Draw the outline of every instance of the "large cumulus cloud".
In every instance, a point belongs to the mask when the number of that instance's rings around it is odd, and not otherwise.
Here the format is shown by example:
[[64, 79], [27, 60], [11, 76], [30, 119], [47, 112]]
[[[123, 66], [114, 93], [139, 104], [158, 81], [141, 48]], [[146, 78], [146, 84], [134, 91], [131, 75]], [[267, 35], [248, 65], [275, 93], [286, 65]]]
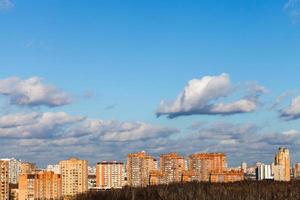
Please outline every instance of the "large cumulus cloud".
[[220, 102], [220, 100], [230, 96], [233, 92], [233, 87], [231, 83], [230, 78], [228, 74], [222, 74], [218, 76], [205, 76], [199, 79], [193, 79], [189, 81], [187, 85], [181, 93], [177, 97], [174, 101], [169, 102], [162, 100], [159, 105], [156, 112], [157, 116], [166, 115], [170, 118], [186, 115], [204, 114], [209, 115], [230, 115], [240, 113], [245, 113], [255, 111], [257, 107], [258, 103], [257, 99], [261, 93], [265, 92], [265, 88], [262, 87], [256, 84], [252, 84], [248, 87], [249, 93], [243, 97], [237, 100], [228, 103]]

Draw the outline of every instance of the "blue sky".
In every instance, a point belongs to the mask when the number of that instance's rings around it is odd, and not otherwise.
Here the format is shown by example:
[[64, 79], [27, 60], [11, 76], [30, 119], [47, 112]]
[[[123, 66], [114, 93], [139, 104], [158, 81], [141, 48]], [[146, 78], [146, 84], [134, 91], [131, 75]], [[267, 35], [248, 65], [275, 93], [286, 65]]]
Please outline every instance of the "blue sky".
[[[288, 120], [280, 117], [280, 109], [287, 109], [293, 99], [299, 95], [300, 9], [298, 0], [267, 0], [263, 1], [249, 0], [217, 1], [174, 1], [83, 1], [45, 0], [41, 1], [25, 0], [0, 0], [0, 57], [1, 81], [15, 76], [22, 80], [38, 77], [42, 78], [38, 84], [50, 85], [69, 96], [71, 101], [55, 106], [39, 102], [26, 105], [12, 102], [9, 95], [2, 93], [2, 117], [20, 114], [27, 115], [33, 112], [41, 114], [63, 112], [71, 116], [83, 116], [89, 119], [122, 123], [145, 123], [150, 126], [161, 127], [135, 133], [144, 135], [130, 141], [107, 140], [101, 131], [97, 136], [103, 138], [97, 143], [101, 146], [101, 151], [89, 143], [79, 144], [75, 136], [62, 137], [70, 139], [74, 142], [68, 149], [71, 153], [86, 159], [93, 163], [103, 159], [124, 159], [129, 150], [146, 150], [156, 156], [166, 151], [177, 150], [185, 156], [198, 151], [226, 151], [230, 164], [235, 165], [244, 160], [271, 162], [278, 145], [285, 145], [292, 149], [293, 161], [300, 161], [300, 155], [296, 154], [300, 128], [298, 117]], [[239, 93], [245, 93], [247, 83], [254, 83], [266, 89], [255, 101], [256, 109], [236, 114], [205, 114], [193, 111], [191, 115], [183, 115], [179, 111], [179, 117], [168, 119], [167, 114], [156, 118], [156, 112], [162, 100], [174, 101], [190, 80], [194, 79], [201, 80], [204, 76], [219, 77], [223, 72], [227, 74], [231, 83], [237, 91], [224, 101], [228, 103], [244, 97]], [[70, 155], [53, 155], [47, 160], [43, 159], [55, 148], [65, 150], [62, 146], [54, 147], [52, 141], [55, 136], [51, 135], [54, 131], [58, 135], [70, 134], [57, 127], [45, 130], [46, 136], [7, 137], [7, 129], [3, 130], [3, 141], [13, 146], [9, 152], [0, 152], [1, 157], [13, 156], [37, 162], [41, 165], [45, 165], [47, 161], [53, 162]], [[262, 155], [249, 148], [252, 144], [248, 138], [239, 138], [244, 134], [254, 137], [266, 137], [274, 142], [254, 146], [267, 154]], [[173, 145], [192, 137], [200, 139], [197, 144], [188, 148], [179, 145], [176, 149]], [[36, 149], [25, 152], [18, 152], [17, 146], [20, 142], [26, 144], [38, 143]], [[282, 132], [294, 131], [293, 138], [282, 143], [276, 142], [280, 137], [287, 138]], [[107, 134], [118, 134], [114, 124], [102, 129], [109, 130]], [[287, 92], [279, 106], [271, 108], [277, 98]], [[230, 140], [236, 147], [220, 144], [224, 137]], [[208, 140], [208, 147], [198, 134], [207, 134], [211, 136]], [[128, 146], [137, 147], [112, 153], [114, 148]], [[164, 137], [149, 138], [148, 134], [156, 134], [159, 129]], [[195, 130], [187, 128], [196, 123], [202, 125]], [[252, 128], [241, 131], [241, 127], [255, 127], [255, 132]], [[267, 138], [263, 138], [259, 141], [252, 141], [256, 144]], [[236, 152], [238, 148], [243, 148], [242, 152]], [[239, 136], [233, 135], [237, 132], [242, 132]], [[31, 147], [24, 145], [26, 149]]]

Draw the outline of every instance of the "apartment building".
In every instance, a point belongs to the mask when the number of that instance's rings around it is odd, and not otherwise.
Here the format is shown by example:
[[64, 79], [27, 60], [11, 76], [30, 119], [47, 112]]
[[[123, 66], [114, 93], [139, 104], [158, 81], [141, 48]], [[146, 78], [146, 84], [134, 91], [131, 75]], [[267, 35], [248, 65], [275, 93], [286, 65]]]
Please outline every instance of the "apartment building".
[[120, 188], [124, 185], [124, 163], [122, 162], [112, 161], [110, 162], [104, 161], [97, 163], [96, 170], [96, 187], [99, 188], [103, 189]]
[[8, 200], [9, 198], [9, 161], [1, 160], [0, 161], [0, 200]]
[[88, 162], [85, 160], [81, 160], [77, 158], [69, 158], [71, 159], [60, 161], [59, 164], [61, 173], [62, 187], [62, 196], [71, 196], [88, 191]]
[[162, 175], [162, 179], [161, 183], [169, 184], [170, 183], [174, 182], [178, 182], [182, 181], [182, 176], [184, 171], [188, 169], [186, 169], [185, 161], [184, 157], [181, 156], [174, 152], [166, 154], [162, 154], [160, 157], [160, 170]]
[[147, 153], [143, 151], [136, 153], [128, 154], [127, 159], [127, 163], [126, 167], [127, 171], [127, 182], [129, 186], [137, 187], [140, 186], [146, 186], [150, 184], [150, 172], [153, 170], [157, 170], [157, 160], [153, 157], [147, 154], [145, 154]]
[[210, 179], [210, 174], [213, 170], [216, 174], [217, 172], [222, 173], [227, 170], [226, 169], [227, 164], [226, 163], [226, 158], [225, 154], [221, 153], [197, 153], [189, 156], [189, 170], [194, 175], [193, 179], [199, 181], [209, 181]]

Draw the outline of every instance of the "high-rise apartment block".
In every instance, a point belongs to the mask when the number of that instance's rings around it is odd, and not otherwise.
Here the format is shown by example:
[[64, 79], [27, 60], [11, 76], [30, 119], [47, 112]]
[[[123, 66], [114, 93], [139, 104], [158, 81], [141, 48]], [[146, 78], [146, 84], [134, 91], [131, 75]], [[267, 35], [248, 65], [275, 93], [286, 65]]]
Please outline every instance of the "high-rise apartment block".
[[178, 182], [182, 181], [182, 176], [184, 171], [188, 169], [186, 169], [185, 161], [184, 157], [181, 156], [176, 153], [171, 153], [167, 154], [162, 154], [160, 157], [160, 170], [162, 174], [162, 179], [161, 183], [165, 183], [166, 184], [174, 182]]
[[103, 189], [120, 188], [123, 186], [124, 182], [124, 163], [115, 161], [110, 162], [105, 161], [97, 163], [96, 170], [96, 187], [99, 188]]
[[9, 198], [9, 161], [1, 160], [0, 161], [0, 200], [8, 200]]
[[290, 159], [289, 150], [285, 148], [281, 147], [280, 147], [277, 152], [275, 156], [275, 160], [273, 168], [274, 180], [277, 181], [290, 181]]
[[14, 158], [9, 158], [5, 159], [1, 159], [1, 160], [8, 161], [9, 163], [9, 183], [13, 184], [17, 184], [18, 182], [19, 176], [21, 169], [21, 162], [18, 160]]
[[147, 154], [143, 151], [137, 153], [129, 154], [127, 158], [127, 163], [126, 167], [127, 171], [127, 182], [129, 186], [137, 187], [140, 186], [146, 186], [150, 184], [150, 172], [157, 169], [157, 162], [155, 158]]
[[59, 199], [61, 196], [61, 177], [60, 175], [50, 171], [37, 171], [33, 174], [22, 174], [20, 175], [19, 184], [19, 200], [25, 200], [46, 199]]
[[62, 195], [65, 196], [72, 196], [77, 194], [86, 192], [88, 189], [88, 162], [85, 160], [80, 160], [77, 158], [71, 158], [68, 160], [64, 160], [59, 162], [61, 172], [62, 186]]
[[195, 175], [194, 179], [198, 181], [209, 181], [210, 179], [210, 174], [213, 170], [214, 172], [215, 173], [223, 173], [226, 169], [227, 164], [226, 163], [226, 158], [225, 154], [221, 153], [197, 153], [190, 156], [189, 157], [189, 170]]

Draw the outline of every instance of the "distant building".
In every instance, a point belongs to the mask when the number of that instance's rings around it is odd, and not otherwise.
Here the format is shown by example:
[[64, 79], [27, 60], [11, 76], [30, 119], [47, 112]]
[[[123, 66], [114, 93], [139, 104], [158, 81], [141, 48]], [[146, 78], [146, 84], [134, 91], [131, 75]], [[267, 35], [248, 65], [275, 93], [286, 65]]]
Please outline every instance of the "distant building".
[[290, 159], [289, 150], [285, 148], [281, 147], [280, 147], [277, 152], [275, 156], [275, 160], [273, 168], [274, 180], [277, 181], [290, 181]]
[[232, 182], [243, 181], [244, 179], [244, 171], [242, 170], [224, 170], [223, 172], [215, 171], [213, 170], [210, 174], [210, 182], [215, 183], [220, 183], [224, 182], [225, 183]]
[[126, 166], [127, 172], [127, 182], [129, 186], [137, 187], [142, 186], [146, 186], [150, 184], [150, 172], [157, 169], [157, 162], [155, 158], [147, 154], [144, 151], [136, 153], [130, 154], [127, 157], [127, 162]]
[[0, 200], [8, 200], [9, 198], [9, 161], [1, 160], [0, 161]]
[[162, 154], [160, 157], [160, 170], [162, 174], [162, 183], [168, 184], [174, 182], [178, 182], [182, 181], [182, 176], [184, 171], [187, 170], [186, 167], [185, 159], [181, 156], [176, 153], [169, 153], [167, 154]]
[[25, 200], [46, 199], [59, 199], [61, 196], [61, 176], [51, 171], [37, 171], [33, 174], [21, 174], [20, 176], [19, 187], [19, 192], [18, 190], [20, 200]]
[[294, 173], [294, 177], [295, 179], [299, 179], [300, 177], [300, 163], [296, 163], [294, 166], [293, 173]]
[[20, 169], [20, 174], [34, 174], [36, 170], [37, 170], [36, 165], [35, 163], [25, 162], [21, 162]]
[[88, 191], [88, 162], [85, 160], [81, 160], [77, 158], [71, 158], [68, 160], [63, 160], [59, 162], [60, 170], [61, 170], [62, 188], [62, 196], [71, 196]]
[[241, 164], [241, 168], [244, 172], [245, 174], [247, 171], [247, 169], [248, 167], [246, 162], [242, 162]]
[[17, 184], [18, 182], [19, 176], [21, 169], [21, 162], [18, 160], [14, 158], [9, 158], [5, 159], [0, 159], [3, 160], [8, 161], [9, 163], [9, 183], [13, 184]]
[[256, 169], [256, 176], [257, 180], [266, 180], [270, 179], [268, 180], [275, 178], [272, 175], [271, 165], [268, 165], [263, 164], [259, 165]]
[[46, 169], [47, 171], [51, 171], [55, 173], [56, 174], [61, 174], [60, 170], [60, 166], [58, 164], [56, 165], [48, 165]]
[[122, 162], [112, 161], [110, 162], [104, 161], [97, 163], [96, 170], [96, 187], [99, 188], [103, 189], [120, 188], [124, 185], [124, 163]]
[[226, 163], [226, 158], [225, 154], [221, 153], [197, 153], [189, 156], [189, 171], [190, 171], [194, 174], [195, 180], [200, 181], [209, 181], [210, 179], [210, 174], [213, 170], [215, 174], [216, 173], [218, 172], [223, 173], [226, 169], [227, 164]]

